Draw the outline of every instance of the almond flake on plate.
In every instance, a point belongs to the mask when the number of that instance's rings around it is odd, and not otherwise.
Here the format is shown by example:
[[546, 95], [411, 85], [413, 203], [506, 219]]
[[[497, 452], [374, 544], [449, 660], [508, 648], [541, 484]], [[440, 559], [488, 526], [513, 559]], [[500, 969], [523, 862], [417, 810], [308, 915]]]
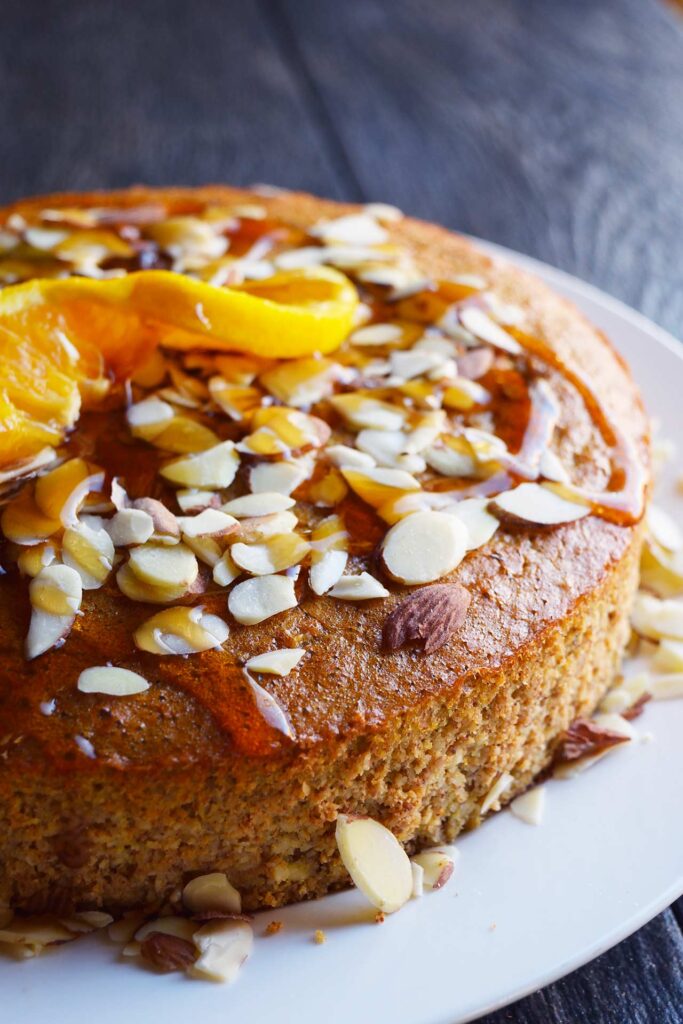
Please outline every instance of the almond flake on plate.
[[441, 512], [425, 511], [413, 513], [392, 526], [385, 537], [382, 546], [382, 563], [389, 576], [396, 581], [410, 585], [433, 582], [453, 571], [460, 563], [467, 552], [469, 539], [467, 529], [463, 522], [456, 517]]
[[250, 672], [271, 674], [284, 677], [290, 673], [297, 665], [306, 652], [304, 648], [286, 648], [269, 651], [252, 657], [246, 662], [245, 668]]
[[352, 576], [342, 576], [334, 586], [327, 592], [329, 596], [337, 599], [349, 601], [361, 601], [387, 597], [390, 593], [378, 580], [365, 571], [358, 575]]
[[422, 887], [431, 890], [437, 890], [443, 887], [449, 880], [453, 873], [458, 853], [455, 847], [445, 847], [426, 850], [412, 857], [412, 864], [421, 868], [423, 873], [422, 878]]
[[217, 616], [205, 613], [201, 606], [170, 608], [156, 614], [142, 624], [134, 633], [135, 644], [141, 650], [160, 655], [187, 655], [207, 651], [221, 646], [230, 634], [227, 624]]
[[393, 833], [370, 817], [357, 817], [341, 814], [337, 816], [336, 833], [336, 842], [342, 860], [354, 883], [373, 906], [385, 913], [392, 913], [398, 910], [411, 898], [413, 889], [413, 875], [410, 860]]
[[294, 590], [294, 580], [289, 577], [281, 575], [266, 575], [247, 580], [236, 585], [229, 594], [228, 601], [229, 611], [238, 622], [247, 625], [256, 624], [296, 606], [298, 602]]
[[650, 681], [648, 691], [654, 700], [666, 700], [683, 698], [683, 672], [678, 672], [652, 676]]
[[683, 602], [672, 599], [661, 600], [649, 594], [640, 592], [636, 596], [631, 619], [633, 627], [638, 634], [654, 639], [664, 639], [683, 640]]
[[546, 790], [542, 784], [531, 789], [512, 800], [509, 806], [511, 811], [515, 817], [529, 825], [537, 826], [541, 824], [544, 812]]
[[195, 877], [184, 886], [182, 893], [182, 900], [184, 905], [190, 913], [199, 915], [212, 912], [220, 912], [228, 914], [241, 914], [241, 898], [240, 894], [229, 881], [224, 872], [214, 872]]
[[571, 723], [560, 742], [554, 756], [553, 765], [553, 777], [561, 779], [571, 779], [626, 743], [637, 738], [637, 732], [629, 722], [618, 714], [608, 713], [600, 713], [589, 719], [578, 719]]
[[605, 696], [599, 706], [601, 712], [621, 714], [630, 708], [649, 691], [650, 681], [649, 675], [643, 672], [625, 679], [617, 686], [612, 688]]
[[104, 666], [94, 666], [84, 670], [80, 673], [77, 683], [78, 690], [84, 693], [97, 693], [115, 696], [129, 696], [144, 692], [149, 688], [149, 682], [139, 674], [130, 670], [110, 665]]
[[659, 644], [652, 660], [652, 665], [655, 670], [662, 673], [683, 673], [683, 641], [679, 640], [670, 640], [664, 639]]
[[221, 920], [210, 922], [194, 933], [194, 942], [199, 952], [198, 958], [189, 969], [189, 973], [196, 977], [205, 978], [218, 982], [229, 983], [235, 979], [242, 965], [249, 956], [253, 947], [253, 931], [250, 925], [242, 920]]

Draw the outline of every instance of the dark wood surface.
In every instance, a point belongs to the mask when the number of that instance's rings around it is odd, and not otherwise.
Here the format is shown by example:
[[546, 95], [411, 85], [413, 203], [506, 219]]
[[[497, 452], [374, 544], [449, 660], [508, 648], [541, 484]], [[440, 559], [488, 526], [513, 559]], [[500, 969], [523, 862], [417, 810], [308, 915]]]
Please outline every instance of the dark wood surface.
[[[656, 0], [225, 0], [0, 0], [0, 203], [30, 192], [120, 186], [133, 183], [270, 182], [340, 198], [393, 201], [407, 211], [508, 245], [575, 273], [628, 302], [683, 337], [683, 17]], [[678, 1024], [683, 1021], [683, 900], [635, 935], [563, 981], [483, 1020], [488, 1024]]]

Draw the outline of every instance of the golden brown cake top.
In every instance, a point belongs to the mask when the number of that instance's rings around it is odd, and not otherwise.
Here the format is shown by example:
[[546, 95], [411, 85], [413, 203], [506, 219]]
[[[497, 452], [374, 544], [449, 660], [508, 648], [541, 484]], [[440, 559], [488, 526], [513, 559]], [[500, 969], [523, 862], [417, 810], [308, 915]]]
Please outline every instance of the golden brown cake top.
[[[45, 197], [17, 204], [0, 216], [0, 281], [7, 310], [20, 282], [78, 277], [100, 282], [157, 281], [181, 274], [225, 298], [249, 294], [284, 301], [272, 284], [317, 274], [346, 302], [353, 282], [352, 334], [339, 348], [288, 359], [232, 352], [148, 309], [109, 362], [120, 379], [102, 380], [96, 357], [79, 383], [85, 411], [57, 449], [59, 465], [44, 454], [38, 475], [7, 470], [3, 565], [8, 570], [0, 582], [0, 735], [16, 756], [51, 758], [61, 765], [146, 765], [285, 751], [380, 726], [440, 690], [475, 684], [478, 676], [530, 651], [534, 641], [595, 587], [626, 549], [642, 510], [647, 460], [647, 423], [629, 372], [601, 335], [574, 309], [529, 276], [485, 257], [464, 239], [380, 205], [348, 207], [303, 196], [214, 188]], [[124, 697], [77, 688], [83, 670], [110, 664], [141, 675], [150, 688]], [[22, 442], [32, 443], [38, 405], [16, 381], [7, 393], [23, 418]], [[32, 609], [69, 622], [46, 648], [35, 632], [24, 647]], [[87, 312], [86, 325], [108, 358], [118, 321]], [[66, 318], [57, 328], [66, 358], [79, 367], [90, 357]], [[64, 606], [74, 572], [84, 587], [74, 608]], [[59, 388], [70, 395], [61, 378], [41, 395], [40, 415]], [[208, 316], [197, 302], [198, 333]], [[19, 350], [5, 332], [5, 355]], [[272, 342], [287, 345], [285, 328]]]

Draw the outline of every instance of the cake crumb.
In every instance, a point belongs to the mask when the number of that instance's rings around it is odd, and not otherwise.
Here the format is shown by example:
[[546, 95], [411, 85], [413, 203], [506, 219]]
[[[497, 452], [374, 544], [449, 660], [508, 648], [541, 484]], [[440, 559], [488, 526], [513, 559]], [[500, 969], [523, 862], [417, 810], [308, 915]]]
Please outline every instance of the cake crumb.
[[280, 920], [272, 920], [267, 926], [264, 933], [267, 936], [273, 935], [278, 933], [282, 930], [283, 926], [283, 922]]
[[383, 911], [378, 911], [374, 918], [375, 922], [375, 923], [380, 924], [384, 923], [385, 919], [385, 915]]
[[495, 922], [490, 925], [488, 930], [493, 933], [496, 929], [497, 928], [497, 924]]
[[324, 931], [320, 929], [317, 929], [314, 934], [314, 940], [315, 944], [320, 945], [324, 944], [327, 940], [327, 937]]

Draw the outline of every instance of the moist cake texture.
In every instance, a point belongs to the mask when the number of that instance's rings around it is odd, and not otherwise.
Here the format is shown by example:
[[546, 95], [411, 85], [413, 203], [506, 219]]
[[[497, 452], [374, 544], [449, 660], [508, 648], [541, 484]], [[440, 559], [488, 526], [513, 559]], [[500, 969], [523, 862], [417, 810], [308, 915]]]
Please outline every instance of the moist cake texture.
[[[193, 874], [224, 870], [250, 910], [324, 894], [349, 882], [333, 841], [338, 813], [369, 814], [389, 827], [410, 851], [452, 838], [522, 792], [549, 763], [559, 736], [577, 716], [591, 714], [619, 671], [637, 579], [648, 468], [648, 425], [635, 384], [611, 345], [576, 310], [532, 277], [485, 256], [460, 236], [378, 206], [362, 209], [305, 196], [212, 188], [41, 197], [17, 204], [0, 214], [0, 283], [10, 289], [25, 279], [77, 274], [112, 281], [129, 272], [170, 269], [220, 288], [324, 263], [350, 277], [360, 297], [353, 337], [317, 362], [229, 356], [208, 345], [189, 347], [165, 332], [159, 356], [85, 405], [78, 422], [58, 448], [61, 460], [81, 458], [104, 473], [103, 482], [76, 514], [101, 530], [126, 503], [155, 498], [177, 517], [195, 516], [201, 507], [236, 508], [237, 527], [206, 544], [182, 540], [197, 559], [197, 574], [178, 596], [150, 604], [149, 583], [132, 572], [145, 600], [131, 599], [124, 572], [133, 547], [120, 544], [102, 585], [83, 590], [79, 613], [64, 640], [28, 659], [25, 642], [35, 600], [25, 554], [36, 538], [19, 537], [5, 510], [0, 608], [0, 902], [23, 911], [156, 907]], [[287, 463], [293, 502], [281, 530], [304, 541], [294, 562], [265, 574], [292, 581], [295, 605], [249, 625], [230, 612], [230, 595], [256, 572], [237, 563], [234, 579], [217, 582], [214, 562], [240, 544], [239, 558], [276, 558], [262, 521], [279, 513], [272, 504], [242, 516], [232, 498], [288, 491], [271, 470]], [[152, 396], [215, 436], [203, 445], [233, 441], [238, 467], [232, 481], [182, 508], [175, 484], [159, 470], [186, 455], [175, 434], [167, 447], [132, 431], [130, 409]], [[217, 647], [181, 657], [140, 649], [136, 631], [163, 608], [192, 606], [227, 623], [230, 635]], [[109, 664], [131, 670], [150, 682], [148, 690], [129, 696], [81, 692], [76, 683], [84, 669]], [[332, 548], [345, 577], [372, 576], [359, 601], [312, 589], [311, 562]], [[429, 535], [450, 514], [465, 524], [467, 544], [452, 570], [434, 575]], [[264, 409], [281, 410], [304, 440], [259, 450], [253, 416]], [[276, 650], [304, 651], [296, 666], [283, 676], [244, 670], [250, 658]], [[427, 514], [424, 551], [388, 546], [397, 524]], [[5, 466], [4, 510], [35, 499], [35, 475], [15, 477]], [[539, 517], [534, 501], [563, 499], [572, 509]], [[64, 560], [63, 522], [43, 543], [54, 543], [55, 563]], [[506, 506], [506, 496], [531, 485], [530, 506]], [[436, 584], [450, 586], [447, 604], [438, 604]], [[412, 618], [396, 611], [418, 595]], [[127, 494], [110, 501], [113, 478]], [[331, 546], [319, 524], [331, 518]], [[276, 435], [281, 419], [263, 421]]]

